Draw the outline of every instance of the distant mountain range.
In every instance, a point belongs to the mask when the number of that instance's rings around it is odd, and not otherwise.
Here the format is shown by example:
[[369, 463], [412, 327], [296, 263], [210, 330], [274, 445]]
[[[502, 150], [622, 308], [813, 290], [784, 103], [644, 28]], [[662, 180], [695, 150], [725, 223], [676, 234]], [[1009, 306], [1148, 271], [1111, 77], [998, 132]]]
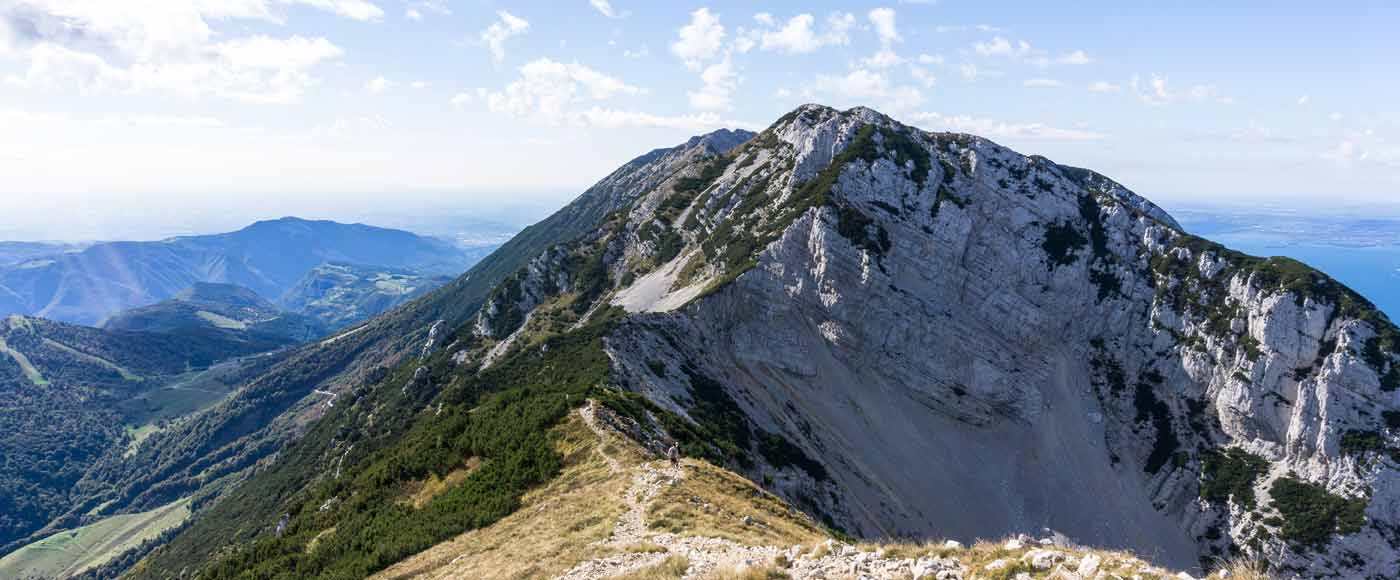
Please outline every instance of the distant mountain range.
[[403, 231], [356, 224], [285, 218], [258, 222], [233, 233], [179, 237], [153, 242], [101, 242], [76, 252], [43, 253], [41, 248], [16, 246], [8, 255], [18, 256], [27, 251], [29, 258], [0, 267], [0, 314], [22, 314], [81, 324], [95, 324], [116, 312], [168, 299], [198, 282], [234, 283], [265, 297], [280, 297], [318, 265], [331, 262], [370, 265], [436, 275], [456, 275], [474, 263], [481, 250], [464, 251], [449, 243]]
[[343, 327], [369, 318], [450, 281], [452, 277], [419, 273], [411, 270], [373, 267], [339, 263], [328, 263], [315, 267], [277, 301], [284, 310], [303, 314], [317, 320], [333, 329]]
[[236, 285], [200, 282], [172, 298], [155, 304], [121, 312], [104, 321], [101, 326], [113, 330], [137, 331], [184, 334], [220, 334], [232, 340], [256, 345], [258, 350], [267, 350], [320, 337], [328, 331], [326, 325], [314, 318], [294, 313], [285, 312], [250, 290]]
[[0, 242], [0, 267], [7, 266], [46, 256], [82, 250], [87, 245], [53, 242]]

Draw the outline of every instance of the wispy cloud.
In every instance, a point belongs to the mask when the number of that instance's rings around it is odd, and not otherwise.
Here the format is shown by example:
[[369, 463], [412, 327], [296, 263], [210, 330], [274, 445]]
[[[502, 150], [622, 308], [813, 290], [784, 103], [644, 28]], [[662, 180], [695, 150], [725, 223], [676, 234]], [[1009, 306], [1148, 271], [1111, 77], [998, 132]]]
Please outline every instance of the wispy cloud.
[[589, 4], [596, 10], [603, 15], [608, 18], [616, 19], [625, 18], [631, 14], [624, 12], [620, 12], [614, 9], [609, 0], [589, 0]]
[[852, 13], [833, 12], [827, 17], [822, 30], [818, 32], [815, 25], [816, 19], [812, 14], [799, 14], [792, 17], [780, 26], [770, 14], [762, 13], [754, 15], [759, 27], [740, 31], [741, 40], [737, 48], [741, 52], [746, 52], [750, 47], [755, 46], [762, 50], [788, 54], [808, 54], [827, 46], [847, 45], [850, 41], [849, 31], [855, 26], [855, 17]]
[[1064, 129], [1037, 122], [1029, 123], [1015, 123], [964, 115], [946, 115], [935, 112], [921, 112], [911, 115], [913, 121], [930, 130], [940, 130], [970, 133], [993, 138], [1010, 138], [1075, 141], [1084, 140], [1096, 140], [1106, 138], [1106, 134], [1075, 129]]
[[1213, 85], [1198, 84], [1190, 86], [1183, 90], [1174, 90], [1170, 88], [1167, 77], [1155, 74], [1151, 74], [1149, 79], [1145, 81], [1139, 76], [1133, 76], [1129, 84], [1133, 92], [1142, 103], [1155, 106], [1192, 102], [1196, 103], [1207, 102], [1215, 102], [1221, 104], [1233, 104], [1233, 98], [1221, 94], [1220, 90]]
[[505, 42], [512, 37], [525, 33], [529, 27], [529, 23], [525, 20], [515, 16], [504, 10], [497, 12], [498, 20], [480, 33], [480, 41], [488, 50], [497, 64], [501, 62], [506, 58]]
[[1102, 94], [1118, 94], [1122, 92], [1122, 86], [1101, 80], [1091, 83], [1087, 88], [1091, 93]]
[[639, 95], [647, 93], [646, 89], [629, 84], [620, 79], [576, 62], [564, 63], [545, 58], [541, 58], [520, 67], [518, 78], [499, 91], [484, 95], [489, 111], [545, 125], [558, 125], [572, 122], [577, 116], [576, 109], [579, 104], [590, 101], [604, 101], [618, 95]]

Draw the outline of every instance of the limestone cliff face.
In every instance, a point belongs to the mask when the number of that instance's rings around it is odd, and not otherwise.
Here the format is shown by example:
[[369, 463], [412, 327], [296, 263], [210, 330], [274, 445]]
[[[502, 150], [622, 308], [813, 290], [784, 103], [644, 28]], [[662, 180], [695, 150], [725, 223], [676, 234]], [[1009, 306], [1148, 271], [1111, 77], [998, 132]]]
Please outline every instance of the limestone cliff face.
[[977, 538], [1053, 529], [1083, 543], [1133, 549], [1176, 567], [1241, 552], [1304, 576], [1388, 577], [1400, 567], [1400, 333], [1364, 299], [1302, 263], [1241, 255], [1187, 234], [1163, 210], [1102, 175], [1014, 152], [977, 136], [923, 132], [869, 110], [805, 106], [737, 148], [696, 148], [621, 197], [606, 200], [602, 228], [546, 252], [497, 290], [477, 318], [475, 343], [456, 346], [459, 364], [486, 366], [505, 353], [618, 305], [629, 312], [607, 341], [620, 386], [698, 424], [717, 421], [716, 406], [743, 413], [738, 467], [834, 526], [861, 536]]

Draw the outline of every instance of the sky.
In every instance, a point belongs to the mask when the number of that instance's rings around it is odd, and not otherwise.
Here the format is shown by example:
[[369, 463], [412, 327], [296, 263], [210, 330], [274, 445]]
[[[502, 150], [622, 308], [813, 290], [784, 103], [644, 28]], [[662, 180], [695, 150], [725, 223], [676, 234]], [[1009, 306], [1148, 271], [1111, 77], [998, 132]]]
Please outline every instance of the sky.
[[1400, 75], [1396, 71], [1400, 2], [974, 2], [970, 0], [858, 2], [643, 2], [639, 0], [484, 1], [480, 0], [0, 0], [0, 239], [147, 239], [177, 233], [231, 229], [254, 219], [286, 215], [376, 222], [449, 215], [506, 221], [539, 217], [640, 153], [722, 127], [759, 130], [801, 103], [872, 107], [922, 129], [976, 133], [1022, 152], [1100, 171], [1165, 206], [1203, 202], [1296, 204], [1301, 207], [1393, 208], [1400, 203]]

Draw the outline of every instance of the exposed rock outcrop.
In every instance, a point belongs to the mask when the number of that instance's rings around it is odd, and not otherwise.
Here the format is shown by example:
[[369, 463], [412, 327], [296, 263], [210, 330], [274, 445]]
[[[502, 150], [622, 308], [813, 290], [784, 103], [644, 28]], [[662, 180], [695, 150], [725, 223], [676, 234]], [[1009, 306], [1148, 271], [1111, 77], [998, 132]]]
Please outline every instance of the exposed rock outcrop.
[[494, 360], [522, 338], [563, 331], [613, 304], [629, 312], [607, 341], [619, 383], [665, 410], [704, 425], [737, 411], [746, 427], [734, 428], [736, 466], [829, 523], [861, 536], [978, 538], [1053, 528], [1082, 543], [1134, 549], [1178, 568], [1239, 551], [1304, 575], [1384, 576], [1400, 566], [1400, 498], [1397, 330], [1365, 300], [1329, 278], [1289, 259], [1255, 259], [1188, 235], [1165, 211], [1102, 175], [1019, 154], [976, 136], [923, 132], [867, 109], [844, 111], [806, 105], [731, 152], [698, 151], [668, 175], [611, 200], [601, 228], [549, 251], [500, 288], [478, 316], [478, 351]]

